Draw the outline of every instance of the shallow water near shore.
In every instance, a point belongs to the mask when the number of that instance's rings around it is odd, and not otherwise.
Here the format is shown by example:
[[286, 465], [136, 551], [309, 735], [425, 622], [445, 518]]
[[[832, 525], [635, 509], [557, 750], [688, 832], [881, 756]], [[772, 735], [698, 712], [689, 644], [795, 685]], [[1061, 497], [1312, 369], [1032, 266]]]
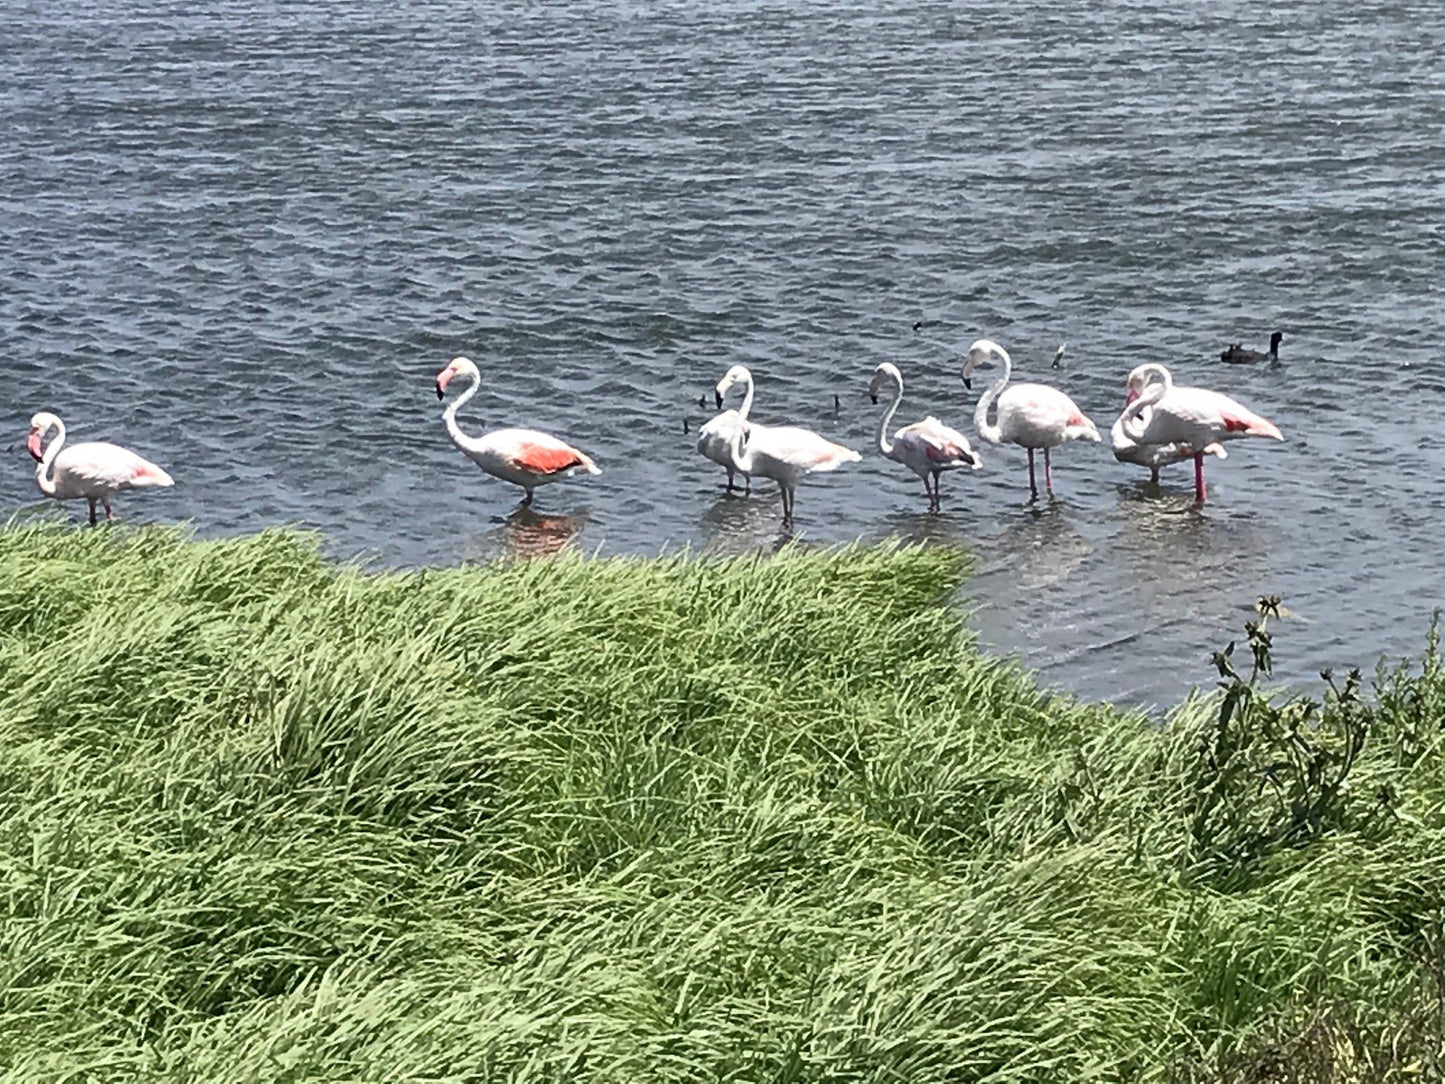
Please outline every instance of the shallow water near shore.
[[[1278, 677], [1307, 682], [1317, 669], [1415, 653], [1445, 586], [1437, 551], [1445, 509], [1445, 449], [1434, 436], [1445, 383], [1439, 364], [1445, 255], [1445, 30], [1434, 4], [1154, 6], [900, 4], [864, 9], [680, 3], [642, 7], [586, 1], [569, 5], [229, 6], [224, 13], [92, 3], [62, 14], [23, 5], [0, 12], [0, 108], [13, 135], [0, 149], [0, 320], [6, 341], [0, 510], [25, 510], [39, 501], [21, 444], [30, 413], [55, 409], [77, 439], [115, 439], [158, 461], [178, 479], [172, 492], [122, 495], [116, 506], [131, 521], [193, 520], [205, 535], [298, 521], [326, 531], [335, 552], [393, 565], [440, 564], [574, 545], [604, 553], [767, 548], [779, 542], [777, 498], [766, 482], [747, 500], [722, 495], [722, 472], [692, 450], [715, 381], [731, 363], [754, 368], [759, 420], [805, 424], [866, 452], [863, 462], [799, 489], [798, 534], [810, 544], [893, 537], [969, 547], [979, 562], [963, 600], [985, 640], [1080, 696], [1163, 704], [1212, 677], [1208, 652], [1237, 637], [1257, 595], [1278, 592], [1297, 617], [1276, 627]], [[1211, 502], [1193, 507], [1188, 466], [1166, 469], [1162, 491], [1099, 445], [1070, 444], [1055, 455], [1056, 500], [1029, 503], [1023, 452], [982, 447], [983, 470], [945, 478], [943, 513], [929, 516], [918, 479], [868, 448], [878, 415], [865, 390], [878, 361], [897, 362], [908, 383], [899, 423], [930, 413], [969, 431], [974, 399], [958, 379], [963, 349], [982, 334], [1012, 349], [1017, 377], [1057, 383], [1107, 432], [1132, 365], [1162, 360], [1181, 382], [1217, 387], [1276, 421], [1287, 443], [1238, 442], [1208, 468]], [[603, 475], [542, 490], [529, 510], [446, 441], [431, 379], [453, 354], [471, 355], [487, 377], [463, 428], [525, 423], [558, 432], [596, 456]], [[1279, 368], [1224, 366], [1217, 355], [1230, 340], [1263, 349], [1273, 328], [1285, 331]], [[1062, 370], [1047, 368], [1058, 342], [1070, 343]]]

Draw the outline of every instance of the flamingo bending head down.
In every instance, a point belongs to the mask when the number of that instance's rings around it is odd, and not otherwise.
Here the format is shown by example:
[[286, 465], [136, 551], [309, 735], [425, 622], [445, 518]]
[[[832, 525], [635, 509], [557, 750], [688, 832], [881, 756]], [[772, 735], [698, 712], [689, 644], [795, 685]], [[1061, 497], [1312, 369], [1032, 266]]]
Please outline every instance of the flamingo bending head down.
[[1156, 363], [1147, 363], [1131, 372], [1126, 393], [1127, 407], [1118, 420], [1124, 436], [1140, 445], [1182, 445], [1189, 449], [1195, 464], [1195, 497], [1201, 504], [1206, 498], [1202, 460], [1206, 454], [1223, 454], [1222, 442], [1249, 437], [1283, 440], [1281, 432], [1273, 422], [1255, 413], [1227, 395], [1207, 389], [1174, 385], [1169, 369]]

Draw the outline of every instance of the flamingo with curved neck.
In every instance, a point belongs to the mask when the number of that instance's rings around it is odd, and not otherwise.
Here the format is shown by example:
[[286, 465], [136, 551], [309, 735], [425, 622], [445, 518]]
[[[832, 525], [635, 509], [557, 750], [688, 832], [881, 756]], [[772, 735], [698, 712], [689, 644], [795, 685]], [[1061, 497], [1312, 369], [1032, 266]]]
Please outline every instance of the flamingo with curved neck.
[[[1151, 484], [1158, 485], [1160, 468], [1174, 463], [1192, 460], [1194, 453], [1193, 447], [1184, 443], [1150, 444], [1131, 439], [1125, 428], [1126, 419], [1130, 416], [1130, 405], [1141, 395], [1154, 373], [1146, 372], [1147, 366], [1140, 366], [1131, 372], [1126, 382], [1126, 400], [1124, 409], [1112, 425], [1110, 432], [1112, 450], [1116, 460], [1143, 466], [1150, 470]], [[1205, 447], [1203, 453], [1227, 459], [1227, 451], [1216, 441]], [[1146, 426], [1151, 408], [1146, 406], [1141, 410], [1141, 418]]]
[[940, 476], [943, 471], [963, 468], [976, 470], [982, 465], [965, 436], [931, 416], [897, 430], [891, 443], [888, 438], [888, 430], [903, 396], [903, 379], [898, 367], [885, 361], [877, 367], [869, 388], [872, 401], [877, 405], [880, 390], [886, 382], [892, 389], [891, 400], [880, 419], [876, 436], [877, 445], [883, 455], [907, 466], [923, 479], [930, 502], [930, 512], [941, 508]]
[[[1034, 383], [1010, 384], [1012, 364], [1009, 352], [993, 340], [979, 339], [970, 346], [963, 370], [964, 387], [972, 388], [971, 374], [996, 362], [1002, 367], [1001, 376], [981, 396], [974, 413], [975, 427], [982, 438], [992, 444], [1013, 443], [1028, 449], [1030, 489], [1034, 499], [1038, 496], [1035, 473], [1034, 450], [1041, 448], [1044, 452], [1046, 490], [1052, 494], [1050, 450], [1067, 440], [1080, 439], [1099, 441], [1100, 437], [1096, 427], [1066, 394], [1051, 386]], [[997, 424], [991, 425], [987, 421], [989, 407], [997, 401]]]
[[729, 440], [730, 457], [736, 470], [745, 474], [757, 474], [777, 481], [782, 499], [784, 529], [792, 527], [795, 502], [795, 492], [798, 482], [811, 473], [831, 472], [844, 464], [861, 460], [860, 453], [829, 441], [811, 430], [794, 426], [764, 426], [750, 422], [745, 431], [741, 426], [734, 429]]
[[455, 415], [480, 390], [481, 376], [475, 364], [465, 357], [456, 357], [436, 378], [435, 386], [438, 399], [443, 399], [450, 383], [459, 376], [471, 380], [468, 388], [445, 409], [443, 418], [447, 431], [455, 445], [484, 471], [524, 489], [523, 506], [531, 505], [535, 488], [579, 473], [600, 474], [600, 470], [587, 455], [550, 434], [531, 429], [509, 428], [490, 431], [479, 437], [473, 437], [461, 431]]
[[[1127, 395], [1128, 404], [1118, 420], [1126, 437], [1140, 444], [1181, 444], [1190, 447], [1195, 465], [1195, 498], [1202, 504], [1206, 498], [1202, 459], [1223, 441], [1251, 437], [1284, 440], [1280, 430], [1269, 420], [1255, 413], [1227, 395], [1207, 389], [1175, 385], [1168, 368], [1156, 363], [1147, 363], [1131, 372]], [[1159, 379], [1150, 383], [1151, 375]]]
[[[136, 488], [168, 487], [174, 484], [171, 476], [160, 467], [125, 448], [106, 442], [84, 442], [65, 447], [66, 429], [60, 418], [51, 412], [39, 412], [30, 419], [27, 451], [37, 461], [36, 482], [42, 493], [58, 500], [85, 498], [89, 504], [89, 523], [97, 524], [97, 503], [103, 506], [107, 521], [115, 519], [109, 497], [117, 491]], [[45, 437], [53, 429], [56, 436], [45, 446]]]
[[[706, 457], [725, 468], [728, 480], [725, 492], [734, 491], [736, 469], [731, 459], [730, 445], [734, 430], [740, 428], [746, 433], [748, 426], [748, 415], [754, 400], [754, 380], [746, 366], [735, 365], [728, 370], [715, 387], [716, 406], [721, 410], [726, 394], [739, 383], [746, 389], [740, 409], [724, 411], [707, 422], [698, 433], [697, 450]], [[745, 496], [750, 494], [751, 476], [745, 473]]]

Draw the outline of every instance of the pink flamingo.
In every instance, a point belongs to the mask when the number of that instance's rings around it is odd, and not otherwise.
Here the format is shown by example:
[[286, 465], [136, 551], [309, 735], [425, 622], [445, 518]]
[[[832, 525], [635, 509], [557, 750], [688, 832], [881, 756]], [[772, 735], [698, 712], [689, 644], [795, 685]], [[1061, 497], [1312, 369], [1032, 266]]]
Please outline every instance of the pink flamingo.
[[[64, 447], [66, 431], [61, 419], [53, 413], [41, 412], [31, 417], [27, 446], [28, 453], [37, 461], [36, 481], [42, 493], [59, 500], [86, 498], [89, 505], [89, 523], [97, 524], [97, 501], [103, 506], [107, 521], [114, 519], [110, 498], [113, 493], [127, 489], [172, 486], [173, 480], [166, 471], [125, 448], [106, 442], [86, 442]], [[57, 435], [42, 449], [46, 434], [53, 429]]]
[[470, 437], [461, 431], [456, 421], [456, 412], [475, 395], [480, 386], [480, 374], [475, 364], [465, 357], [456, 357], [436, 378], [437, 399], [442, 399], [449, 384], [458, 375], [470, 378], [470, 386], [444, 411], [444, 421], [449, 435], [458, 448], [487, 473], [522, 487], [525, 493], [522, 505], [531, 505], [535, 488], [581, 472], [596, 475], [601, 471], [588, 456], [557, 438], [537, 430], [514, 428], [494, 430], [479, 437]]
[[730, 450], [733, 469], [746, 475], [758, 475], [777, 481], [782, 498], [784, 529], [792, 526], [796, 486], [801, 479], [812, 473], [833, 471], [844, 464], [861, 460], [860, 453], [829, 441], [808, 429], [792, 426], [764, 426], [750, 422], [746, 428], [735, 427], [730, 436]]
[[923, 480], [930, 500], [930, 511], [938, 511], [942, 505], [939, 487], [941, 471], [964, 468], [975, 470], [982, 465], [965, 436], [931, 416], [896, 430], [893, 444], [888, 442], [887, 430], [903, 396], [903, 381], [901, 373], [895, 365], [885, 362], [878, 366], [872, 379], [869, 391], [873, 402], [877, 405], [879, 392], [884, 382], [890, 383], [893, 390], [892, 400], [879, 422], [876, 440], [882, 454], [909, 467]]
[[[1174, 385], [1169, 369], [1156, 363], [1148, 363], [1131, 371], [1126, 395], [1127, 405], [1119, 420], [1123, 434], [1135, 443], [1149, 445], [1183, 445], [1190, 451], [1195, 465], [1195, 498], [1202, 503], [1206, 498], [1202, 460], [1206, 454], [1224, 455], [1220, 442], [1253, 436], [1283, 441], [1281, 431], [1269, 420], [1253, 412], [1228, 396], [1207, 389]], [[1148, 381], [1151, 375], [1160, 378], [1154, 382]]]
[[[728, 370], [715, 387], [716, 406], [720, 411], [727, 393], [737, 384], [742, 383], [745, 389], [743, 401], [739, 409], [725, 411], [712, 418], [700, 430], [696, 446], [699, 452], [726, 469], [728, 480], [725, 492], [731, 493], [736, 485], [734, 481], [736, 470], [732, 464], [730, 448], [733, 431], [740, 428], [746, 433], [748, 426], [747, 418], [754, 400], [754, 382], [750, 372], [745, 366], [735, 365]], [[751, 477], [745, 474], [745, 495], [750, 495]]]
[[[1184, 443], [1148, 444], [1131, 439], [1125, 429], [1126, 418], [1130, 415], [1129, 404], [1141, 394], [1154, 373], [1145, 366], [1139, 366], [1130, 373], [1126, 383], [1126, 407], [1110, 429], [1112, 451], [1116, 460], [1146, 467], [1151, 471], [1151, 483], [1157, 485], [1159, 481], [1159, 471], [1163, 466], [1193, 459], [1194, 447]], [[1227, 451], [1216, 441], [1205, 447], [1203, 453], [1227, 459]], [[1151, 407], [1143, 410], [1142, 421], [1147, 428]]]
[[[1009, 384], [1011, 373], [1011, 357], [1003, 347], [992, 340], [978, 339], [970, 346], [963, 370], [965, 388], [972, 388], [971, 373], [997, 360], [1002, 366], [1002, 375], [981, 397], [976, 407], [974, 418], [976, 428], [982, 438], [995, 445], [1008, 441], [1028, 449], [1030, 487], [1033, 498], [1038, 496], [1035, 478], [1034, 450], [1044, 449], [1046, 488], [1052, 494], [1050, 449], [1072, 439], [1100, 440], [1099, 432], [1069, 396], [1053, 387], [1034, 383]], [[988, 408], [996, 398], [998, 405], [996, 426], [987, 424]]]

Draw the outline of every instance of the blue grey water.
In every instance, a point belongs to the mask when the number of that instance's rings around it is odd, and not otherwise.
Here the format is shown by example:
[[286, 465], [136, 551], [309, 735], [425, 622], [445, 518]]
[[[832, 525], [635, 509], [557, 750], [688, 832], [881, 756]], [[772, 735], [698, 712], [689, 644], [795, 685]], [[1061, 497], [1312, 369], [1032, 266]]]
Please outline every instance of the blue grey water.
[[[969, 430], [975, 397], [959, 381], [966, 344], [986, 334], [1012, 349], [1019, 376], [1057, 382], [1108, 432], [1132, 365], [1160, 360], [1184, 381], [1224, 390], [1277, 421], [1288, 442], [1241, 441], [1209, 466], [1211, 502], [1192, 508], [1189, 466], [1172, 467], [1161, 495], [1101, 445], [1073, 443], [1056, 454], [1057, 500], [1028, 504], [1023, 451], [983, 447], [984, 469], [944, 480], [944, 512], [929, 516], [918, 479], [877, 454], [799, 490], [798, 533], [811, 543], [895, 537], [966, 545], [979, 562], [962, 600], [985, 641], [1080, 696], [1164, 704], [1213, 677], [1208, 653], [1237, 634], [1257, 595], [1278, 592], [1297, 616], [1278, 628], [1279, 677], [1305, 682], [1316, 669], [1417, 653], [1445, 586], [1438, 548], [1445, 503], [1442, 269], [1445, 259], [1445, 24], [1439, 2], [1261, 3], [1136, 0], [957, 3], [509, 2], [144, 4], [0, 2], [0, 366], [4, 389], [0, 515], [41, 505], [21, 443], [31, 411], [58, 410], [76, 439], [116, 439], [168, 467], [177, 487], [118, 500], [131, 521], [192, 521], [207, 535], [299, 522], [324, 530], [333, 551], [387, 565], [444, 564], [571, 545], [606, 553], [767, 548], [779, 540], [778, 503], [766, 484], [749, 501], [721, 496], [722, 472], [693, 451], [700, 396], [734, 362], [755, 370], [758, 420], [799, 422], [866, 450], [878, 416], [865, 394], [875, 364], [894, 360], [909, 381], [902, 422], [929, 413]], [[462, 457], [444, 436], [432, 378], [457, 353], [477, 360], [487, 380], [464, 425], [533, 424], [570, 438], [597, 457], [603, 475], [540, 490], [535, 513]], [[1286, 332], [1280, 368], [1222, 366], [1217, 354], [1231, 340], [1262, 349], [1272, 328]], [[1070, 344], [1063, 370], [1047, 369], [1058, 342]]]

